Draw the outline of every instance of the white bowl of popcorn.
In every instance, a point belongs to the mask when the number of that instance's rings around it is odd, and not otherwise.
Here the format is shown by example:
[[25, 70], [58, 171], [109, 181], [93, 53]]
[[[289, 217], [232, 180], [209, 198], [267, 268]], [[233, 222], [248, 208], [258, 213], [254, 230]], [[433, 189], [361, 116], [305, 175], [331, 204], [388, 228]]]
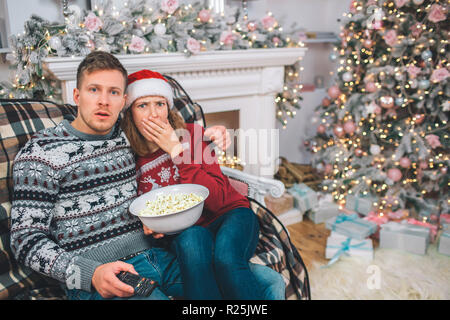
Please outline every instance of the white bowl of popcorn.
[[202, 214], [204, 202], [209, 195], [209, 191], [206, 187], [196, 184], [178, 184], [152, 190], [136, 198], [131, 204], [129, 208], [130, 213], [136, 216], [150, 229], [157, 233], [170, 234], [178, 233], [190, 227], [196, 223]]

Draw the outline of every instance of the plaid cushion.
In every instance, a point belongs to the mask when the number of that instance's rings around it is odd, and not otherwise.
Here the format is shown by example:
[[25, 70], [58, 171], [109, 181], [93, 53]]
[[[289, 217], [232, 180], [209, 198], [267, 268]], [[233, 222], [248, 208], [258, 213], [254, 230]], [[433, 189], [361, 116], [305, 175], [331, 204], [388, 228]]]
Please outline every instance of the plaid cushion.
[[58, 106], [53, 103], [44, 101], [18, 100], [0, 100], [0, 143], [1, 147], [0, 160], [0, 283], [0, 299], [20, 298], [25, 299], [45, 297], [60, 296], [62, 292], [59, 286], [55, 281], [17, 264], [10, 249], [10, 214], [12, 190], [12, 164], [15, 157], [18, 152], [34, 133], [44, 128], [54, 126], [64, 118], [72, 120], [76, 114], [76, 109], [71, 105]]

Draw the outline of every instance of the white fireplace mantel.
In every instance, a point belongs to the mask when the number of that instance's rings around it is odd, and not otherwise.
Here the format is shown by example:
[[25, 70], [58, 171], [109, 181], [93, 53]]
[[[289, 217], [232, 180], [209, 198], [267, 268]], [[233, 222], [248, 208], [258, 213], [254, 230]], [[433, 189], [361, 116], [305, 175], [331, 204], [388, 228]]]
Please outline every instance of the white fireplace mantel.
[[[284, 67], [293, 64], [304, 56], [307, 48], [276, 48], [274, 49], [259, 49], [216, 51], [204, 52], [188, 57], [180, 53], [172, 53], [128, 55], [116, 55], [129, 73], [144, 69], [150, 69], [170, 76], [176, 79], [188, 93], [192, 99], [201, 105], [205, 113], [239, 110], [239, 125], [241, 130], [255, 129], [276, 130], [276, 112], [275, 95], [283, 90], [284, 78]], [[83, 57], [56, 57], [44, 59], [47, 69], [62, 81], [63, 100], [67, 103], [73, 103], [73, 90], [76, 86], [76, 74], [78, 66]], [[271, 165], [253, 164], [246, 160], [249, 147], [245, 145], [245, 141], [238, 141], [238, 155], [245, 164], [245, 172], [268, 177], [274, 176], [275, 162], [278, 155], [278, 145], [271, 145], [270, 156], [263, 152], [264, 162]]]

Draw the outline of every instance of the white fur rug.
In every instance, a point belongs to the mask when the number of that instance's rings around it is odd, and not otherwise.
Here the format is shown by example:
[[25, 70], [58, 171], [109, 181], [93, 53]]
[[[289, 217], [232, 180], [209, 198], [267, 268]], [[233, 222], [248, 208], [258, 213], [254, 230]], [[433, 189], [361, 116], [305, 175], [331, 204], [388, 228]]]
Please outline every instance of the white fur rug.
[[428, 246], [427, 254], [423, 256], [412, 254], [398, 250], [386, 249], [375, 249], [373, 261], [368, 262], [356, 257], [341, 256], [340, 260], [328, 268], [320, 268], [320, 264], [315, 263], [309, 271], [312, 300], [383, 300], [436, 299], [450, 300], [450, 257], [437, 253], [436, 244]]

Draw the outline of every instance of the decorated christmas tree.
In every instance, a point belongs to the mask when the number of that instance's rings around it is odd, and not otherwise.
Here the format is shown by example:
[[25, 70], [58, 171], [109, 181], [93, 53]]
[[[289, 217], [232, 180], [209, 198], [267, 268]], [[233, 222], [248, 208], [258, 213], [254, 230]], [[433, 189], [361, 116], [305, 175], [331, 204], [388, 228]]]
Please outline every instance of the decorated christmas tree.
[[449, 129], [448, 118], [450, 109], [449, 98], [449, 61], [448, 40], [449, 36], [448, 1], [428, 0], [354, 0], [344, 17], [341, 28], [340, 40], [329, 57], [338, 64], [335, 82], [328, 90], [328, 95], [316, 109], [319, 122], [316, 135], [307, 142], [313, 154], [313, 166], [323, 172], [324, 180], [321, 186], [323, 191], [332, 193], [335, 201], [344, 204], [349, 195], [373, 200], [375, 212], [381, 215], [388, 213], [403, 212], [424, 222], [437, 222], [440, 213], [449, 213]]

